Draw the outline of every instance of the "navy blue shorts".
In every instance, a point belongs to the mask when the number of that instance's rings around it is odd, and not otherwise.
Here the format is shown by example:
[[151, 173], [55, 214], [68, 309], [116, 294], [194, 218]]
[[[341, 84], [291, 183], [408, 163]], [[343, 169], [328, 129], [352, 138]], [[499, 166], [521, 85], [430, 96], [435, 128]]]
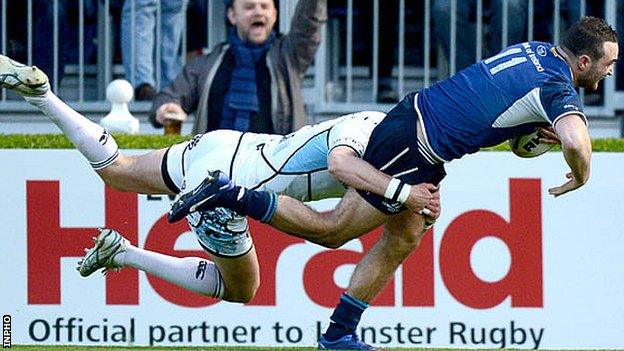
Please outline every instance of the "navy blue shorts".
[[[391, 110], [383, 120], [373, 131], [364, 155], [363, 159], [371, 164], [376, 168], [410, 185], [424, 183], [439, 184], [446, 175], [443, 163], [432, 164], [423, 157], [418, 150], [418, 143], [416, 133], [416, 112], [414, 108], [414, 94], [410, 94]], [[400, 203], [392, 201], [383, 197], [366, 191], [358, 190], [358, 192], [365, 200], [385, 214], [395, 214], [404, 210], [405, 206]]]

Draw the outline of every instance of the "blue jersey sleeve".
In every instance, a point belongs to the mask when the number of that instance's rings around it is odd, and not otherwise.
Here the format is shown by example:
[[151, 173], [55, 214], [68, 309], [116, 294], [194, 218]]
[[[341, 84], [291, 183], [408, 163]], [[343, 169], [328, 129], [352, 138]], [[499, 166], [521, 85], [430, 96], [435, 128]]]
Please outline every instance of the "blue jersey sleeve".
[[555, 78], [549, 80], [542, 86], [540, 96], [543, 107], [547, 117], [554, 126], [558, 119], [571, 114], [577, 114], [581, 116], [586, 124], [588, 123], [585, 115], [584, 115], [582, 102], [578, 94], [569, 83], [559, 79]]

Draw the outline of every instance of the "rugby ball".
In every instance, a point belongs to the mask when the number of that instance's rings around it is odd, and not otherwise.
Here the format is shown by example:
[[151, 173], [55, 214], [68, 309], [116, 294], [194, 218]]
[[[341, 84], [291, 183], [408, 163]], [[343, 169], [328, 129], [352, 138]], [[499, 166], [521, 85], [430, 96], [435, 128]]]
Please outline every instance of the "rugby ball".
[[525, 135], [518, 136], [513, 138], [509, 139], [509, 145], [513, 153], [518, 156], [524, 158], [530, 158], [539, 156], [553, 148], [554, 144], [540, 143], [540, 139], [537, 130], [532, 133]]

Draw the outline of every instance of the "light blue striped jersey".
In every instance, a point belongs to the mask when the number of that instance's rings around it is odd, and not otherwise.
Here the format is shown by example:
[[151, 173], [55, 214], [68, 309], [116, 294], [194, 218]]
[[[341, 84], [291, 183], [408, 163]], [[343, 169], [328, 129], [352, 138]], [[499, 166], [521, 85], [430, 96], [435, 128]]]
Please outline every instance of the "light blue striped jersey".
[[367, 147], [372, 131], [385, 117], [385, 113], [373, 111], [363, 111], [304, 127], [288, 135], [279, 135], [244, 133], [228, 130], [219, 130], [197, 136], [192, 140], [172, 146], [167, 152], [166, 163], [163, 169], [163, 177], [173, 192], [191, 190], [204, 180], [208, 171], [220, 170], [228, 174], [236, 184], [250, 188], [270, 191], [287, 195], [303, 201], [315, 200], [343, 196], [346, 187], [331, 176], [327, 169], [328, 156], [332, 149], [341, 146], [349, 147], [359, 156], [363, 155]]

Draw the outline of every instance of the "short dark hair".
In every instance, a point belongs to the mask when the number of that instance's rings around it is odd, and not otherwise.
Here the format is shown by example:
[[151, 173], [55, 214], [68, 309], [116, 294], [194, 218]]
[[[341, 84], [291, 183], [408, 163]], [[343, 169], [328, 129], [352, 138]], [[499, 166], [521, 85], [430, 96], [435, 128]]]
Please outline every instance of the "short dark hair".
[[618, 42], [618, 37], [617, 33], [604, 19], [588, 16], [582, 18], [569, 29], [562, 41], [562, 45], [573, 53], [577, 57], [583, 55], [587, 55], [593, 60], [598, 60], [604, 55], [603, 46], [604, 42]]

